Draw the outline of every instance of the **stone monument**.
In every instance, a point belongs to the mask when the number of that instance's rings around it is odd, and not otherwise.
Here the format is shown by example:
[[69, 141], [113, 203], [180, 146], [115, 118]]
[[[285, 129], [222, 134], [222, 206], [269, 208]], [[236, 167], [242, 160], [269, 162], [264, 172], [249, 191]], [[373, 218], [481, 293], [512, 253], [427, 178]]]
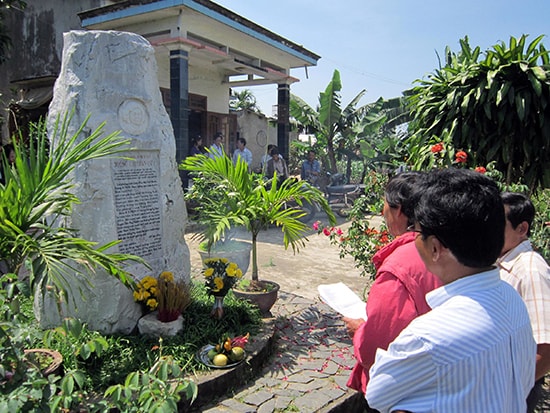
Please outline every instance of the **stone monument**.
[[[120, 131], [123, 137], [131, 139], [130, 150], [122, 155], [131, 159], [112, 158], [90, 161], [78, 166], [72, 178], [75, 184], [74, 192], [81, 202], [75, 206], [69, 219], [69, 227], [78, 228], [80, 237], [103, 244], [120, 239], [119, 252], [137, 255], [146, 260], [152, 269], [136, 264], [130, 265], [126, 268], [138, 281], [146, 275], [158, 276], [162, 271], [171, 271], [176, 278], [189, 282], [190, 266], [189, 251], [184, 239], [184, 232], [187, 216], [181, 183], [175, 158], [175, 141], [170, 120], [162, 101], [157, 77], [157, 67], [153, 48], [144, 38], [136, 34], [111, 31], [72, 31], [65, 34], [61, 72], [56, 82], [48, 120], [49, 127], [60, 116], [68, 111], [75, 110], [69, 128], [75, 132], [89, 114], [88, 129], [94, 130], [105, 121], [105, 133]], [[74, 302], [63, 305], [60, 313], [52, 297], [45, 296], [35, 299], [35, 312], [44, 328], [58, 325], [62, 317], [73, 316], [85, 321], [90, 328], [105, 333], [128, 333], [133, 330], [142, 314], [140, 306], [134, 302], [131, 292], [117, 280], [105, 273], [99, 272], [89, 279], [92, 285], [81, 294], [72, 286]]]

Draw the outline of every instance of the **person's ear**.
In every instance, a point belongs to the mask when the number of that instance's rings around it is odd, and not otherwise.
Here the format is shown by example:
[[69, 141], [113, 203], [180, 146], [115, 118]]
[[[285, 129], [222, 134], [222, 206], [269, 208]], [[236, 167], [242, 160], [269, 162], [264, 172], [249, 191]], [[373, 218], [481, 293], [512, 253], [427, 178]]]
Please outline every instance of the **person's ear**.
[[439, 261], [448, 250], [435, 235], [430, 235], [427, 240], [428, 251], [432, 258], [432, 261], [435, 262]]
[[529, 224], [525, 221], [523, 221], [513, 230], [516, 231], [519, 236], [523, 237], [527, 237], [527, 236], [529, 229]]

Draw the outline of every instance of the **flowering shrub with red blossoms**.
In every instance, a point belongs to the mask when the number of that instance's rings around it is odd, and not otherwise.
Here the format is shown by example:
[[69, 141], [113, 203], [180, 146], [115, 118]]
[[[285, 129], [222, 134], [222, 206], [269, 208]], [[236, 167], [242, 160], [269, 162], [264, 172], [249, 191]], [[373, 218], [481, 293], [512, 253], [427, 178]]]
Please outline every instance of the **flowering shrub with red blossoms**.
[[313, 229], [329, 238], [331, 244], [339, 246], [340, 252], [340, 258], [347, 256], [353, 256], [355, 263], [355, 267], [361, 270], [361, 276], [370, 276], [373, 280], [376, 272], [372, 260], [373, 255], [384, 246], [391, 242], [392, 238], [384, 224], [379, 228], [372, 227], [365, 213], [368, 209], [363, 199], [359, 198], [352, 209], [350, 216], [351, 221], [349, 227], [346, 232], [338, 227], [334, 227], [324, 226], [320, 221], [316, 221], [313, 225]]

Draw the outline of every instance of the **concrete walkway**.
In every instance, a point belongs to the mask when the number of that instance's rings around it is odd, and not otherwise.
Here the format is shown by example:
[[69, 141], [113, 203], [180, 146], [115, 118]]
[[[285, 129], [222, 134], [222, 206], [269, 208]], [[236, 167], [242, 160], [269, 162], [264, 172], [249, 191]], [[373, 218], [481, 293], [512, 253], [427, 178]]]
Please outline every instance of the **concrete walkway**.
[[[330, 244], [328, 239], [312, 230], [308, 235], [307, 246], [297, 254], [283, 248], [281, 229], [272, 228], [260, 234], [258, 247], [260, 278], [272, 280], [280, 284], [279, 298], [271, 311], [274, 334], [274, 347], [269, 358], [265, 361], [258, 374], [243, 386], [208, 406], [201, 407], [201, 412], [271, 412], [275, 411], [324, 412], [350, 412], [349, 403], [355, 400], [356, 392], [347, 388], [346, 383], [355, 361], [351, 341], [347, 334], [340, 316], [318, 298], [317, 285], [342, 281], [360, 295], [364, 292], [370, 281], [360, 276], [351, 258], [340, 259], [338, 247]], [[198, 243], [190, 232], [185, 236], [191, 253], [192, 276], [197, 276], [202, 265], [197, 251]], [[239, 233], [236, 238], [248, 240], [246, 233]]]
[[345, 412], [356, 411], [349, 405], [355, 401], [356, 392], [349, 390], [345, 385], [354, 362], [351, 343], [346, 334], [339, 316], [322, 303], [315, 303], [308, 299], [282, 292], [272, 312], [275, 317], [275, 331], [276, 339], [273, 353], [257, 376], [231, 394], [213, 405], [202, 408], [202, 412], [272, 412], [276, 411], [311, 412]]

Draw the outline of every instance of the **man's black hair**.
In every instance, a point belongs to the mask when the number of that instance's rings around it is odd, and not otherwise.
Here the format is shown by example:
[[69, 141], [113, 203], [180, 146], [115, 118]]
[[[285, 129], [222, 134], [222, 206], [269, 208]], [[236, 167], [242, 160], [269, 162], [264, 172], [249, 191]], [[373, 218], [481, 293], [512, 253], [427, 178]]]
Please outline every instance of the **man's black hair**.
[[429, 172], [420, 182], [418, 192], [418, 201], [415, 207], [414, 217], [420, 226], [424, 239], [432, 235], [439, 239], [442, 244], [449, 249], [461, 264], [475, 268], [480, 268], [492, 265], [499, 256], [504, 244], [504, 230], [505, 224], [504, 207], [497, 184], [490, 178], [480, 173], [466, 169], [448, 168]]
[[504, 192], [500, 195], [505, 206], [508, 206], [508, 212], [505, 217], [510, 221], [514, 229], [522, 222], [527, 222], [529, 227], [528, 229], [527, 236], [529, 236], [531, 228], [535, 215], [535, 208], [531, 200], [525, 195], [521, 193], [509, 192]]
[[386, 186], [384, 195], [386, 201], [391, 208], [401, 207], [401, 211], [408, 217], [410, 225], [414, 222], [414, 211], [415, 199], [413, 198], [416, 186], [425, 173], [415, 171], [404, 172], [394, 176], [390, 180]]

